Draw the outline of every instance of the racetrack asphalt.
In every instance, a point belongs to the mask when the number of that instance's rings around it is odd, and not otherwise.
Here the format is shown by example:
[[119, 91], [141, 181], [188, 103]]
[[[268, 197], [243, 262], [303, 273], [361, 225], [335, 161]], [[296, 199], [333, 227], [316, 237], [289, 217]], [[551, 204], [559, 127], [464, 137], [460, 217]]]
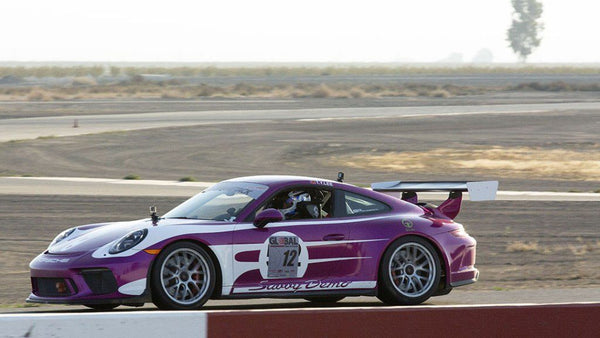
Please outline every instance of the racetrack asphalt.
[[214, 125], [234, 123], [256, 123], [264, 121], [289, 120], [308, 121], [346, 119], [400, 118], [420, 116], [442, 116], [463, 115], [540, 113], [567, 110], [600, 110], [600, 102], [573, 102], [567, 103], [505, 104], [506, 105], [452, 106], [387, 107], [333, 108], [293, 109], [258, 110], [193, 111], [148, 113], [134, 114], [118, 114], [40, 117], [7, 119], [0, 119], [0, 142], [48, 137], [69, 136], [118, 131], [124, 131], [183, 126], [204, 125]]

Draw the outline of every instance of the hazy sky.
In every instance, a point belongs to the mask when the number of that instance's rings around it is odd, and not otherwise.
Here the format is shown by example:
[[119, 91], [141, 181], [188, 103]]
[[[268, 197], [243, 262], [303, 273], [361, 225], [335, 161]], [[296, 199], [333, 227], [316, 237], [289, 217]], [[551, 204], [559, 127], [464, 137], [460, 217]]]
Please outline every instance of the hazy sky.
[[[513, 62], [518, 60], [506, 43], [506, 31], [510, 25], [512, 8], [509, 0], [372, 0], [366, 1], [338, 0], [165, 0], [161, 1], [145, 0], [5, 0], [0, 3], [0, 61], [210, 61], [245, 61], [392, 62], [397, 61], [430, 62], [442, 60], [458, 52], [467, 63], [484, 47], [492, 51], [494, 62]], [[528, 58], [532, 62], [600, 62], [600, 2], [593, 0], [543, 0], [545, 29], [541, 46]]]

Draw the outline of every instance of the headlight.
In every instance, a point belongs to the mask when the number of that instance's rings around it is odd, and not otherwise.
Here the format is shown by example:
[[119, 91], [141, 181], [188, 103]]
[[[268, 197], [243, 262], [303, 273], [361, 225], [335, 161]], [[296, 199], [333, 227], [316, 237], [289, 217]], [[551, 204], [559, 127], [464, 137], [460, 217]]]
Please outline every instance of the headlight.
[[141, 230], [133, 231], [125, 236], [113, 245], [109, 250], [109, 254], [116, 254], [130, 249], [141, 242], [146, 236], [148, 231], [146, 228]]
[[62, 232], [57, 236], [54, 239], [49, 246], [50, 247], [60, 242], [71, 235], [76, 229], [77, 228], [70, 228], [72, 229], [68, 229]]

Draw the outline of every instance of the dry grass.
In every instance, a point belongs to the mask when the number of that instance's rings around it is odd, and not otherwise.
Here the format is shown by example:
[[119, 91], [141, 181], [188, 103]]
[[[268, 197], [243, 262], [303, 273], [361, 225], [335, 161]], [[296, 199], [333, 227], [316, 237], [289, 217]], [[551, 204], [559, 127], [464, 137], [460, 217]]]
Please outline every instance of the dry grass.
[[571, 66], [567, 65], [537, 65], [533, 64], [499, 65], [444, 65], [418, 64], [407, 65], [389, 64], [342, 64], [322, 65], [318, 64], [298, 65], [286, 65], [282, 64], [266, 65], [233, 66], [223, 65], [218, 66], [204, 65], [187, 65], [183, 64], [170, 67], [146, 66], [121, 67], [113, 65], [71, 66], [41, 66], [27, 67], [23, 66], [7, 67], [0, 67], [0, 77], [6, 76], [29, 77], [27, 76], [40, 77], [93, 76], [99, 76], [107, 72], [113, 76], [126, 74], [131, 76], [145, 74], [155, 74], [177, 76], [277, 76], [320, 76], [353, 75], [361, 76], [370, 75], [459, 75], [482, 74], [600, 74], [600, 66], [596, 65]]
[[[561, 179], [596, 180], [600, 175], [600, 145], [595, 145], [588, 149], [573, 150], [557, 149], [547, 149], [528, 147], [502, 147], [463, 149], [435, 149], [427, 151], [411, 152], [393, 152], [381, 154], [361, 154], [353, 156], [335, 157], [331, 160], [336, 164], [355, 168], [396, 171], [406, 171], [435, 173], [443, 170], [444, 173], [453, 172], [463, 172], [467, 170], [471, 173], [486, 175], [505, 176], [525, 178], [544, 178]], [[445, 163], [442, 169], [440, 163]]]
[[568, 248], [573, 255], [578, 256], [584, 256], [590, 253], [599, 252], [600, 252], [600, 241], [596, 241], [595, 243], [584, 243], [575, 245], [573, 244], [569, 245]]
[[73, 76], [77, 77], [86, 76], [98, 76], [102, 75], [104, 71], [104, 67], [100, 66], [75, 66], [71, 67], [51, 66], [28, 67], [24, 67], [0, 67], [0, 77], [6, 76], [25, 77], [64, 77]]
[[572, 84], [561, 81], [556, 82], [546, 83], [533, 82], [529, 83], [523, 83], [511, 88], [514, 90], [544, 91], [560, 92], [569, 91], [600, 91], [600, 84], [595, 83], [587, 84]]
[[437, 89], [430, 92], [432, 93], [428, 94], [433, 97], [443, 98], [447, 98], [453, 95], [445, 89]]
[[[506, 252], [513, 253], [527, 252], [536, 253], [547, 255], [552, 254], [568, 256], [570, 255], [579, 256], [593, 255], [600, 252], [600, 241], [586, 241], [579, 239], [576, 241], [565, 239], [562, 241], [551, 243], [546, 243], [542, 245], [537, 241], [515, 241], [506, 245]], [[568, 243], [564, 243], [564, 241], [568, 241]]]
[[50, 95], [48, 95], [47, 91], [41, 89], [35, 88], [32, 91], [27, 94], [26, 99], [30, 101], [49, 101], [50, 99]]
[[[402, 76], [421, 75], [524, 74], [600, 74], [600, 66], [578, 67], [554, 67], [529, 65], [503, 66], [445, 66], [415, 65], [409, 66], [387, 65], [354, 65], [342, 64], [327, 66], [308, 66], [216, 67], [212, 66], [146, 67], [89, 66], [61, 67], [0, 67], [0, 80], [4, 79], [6, 83], [15, 83], [12, 87], [3, 85], [0, 89], [0, 100], [32, 100], [36, 101], [96, 99], [133, 98], [193, 99], [206, 97], [229, 98], [245, 97], [258, 98], [356, 98], [411, 97], [419, 96], [443, 99], [449, 97], [501, 91], [600, 91], [600, 84], [572, 84], [563, 82], [545, 83], [532, 82], [508, 87], [494, 86], [477, 87], [469, 86], [412, 84], [400, 84], [392, 82], [371, 85], [367, 79], [364, 83], [340, 83], [328, 80], [323, 83], [292, 83], [302, 76], [320, 76], [325, 79], [331, 76], [375, 76], [398, 75]], [[71, 79], [68, 85], [61, 86], [28, 87], [25, 83], [28, 77], [40, 78], [51, 77]], [[241, 82], [234, 85], [214, 86], [194, 83], [201, 77], [239, 77]], [[244, 76], [268, 78], [274, 76], [284, 77], [289, 76], [289, 84], [254, 84], [244, 83]]]
[[161, 98], [166, 99], [188, 99], [191, 97], [188, 95], [185, 94], [187, 93], [180, 91], [167, 89], [167, 90], [162, 91], [161, 96]]
[[539, 252], [540, 248], [537, 242], [530, 241], [530, 242], [517, 241], [507, 245], [506, 250], [508, 252]]
[[63, 87], [42, 87], [0, 88], [0, 100], [23, 100], [38, 101], [92, 99], [141, 98], [186, 99], [236, 97], [267, 98], [368, 98], [391, 97], [408, 97], [421, 96], [437, 98], [444, 98], [460, 95], [478, 94], [487, 91], [482, 89], [468, 86], [434, 85], [396, 84], [373, 85], [369, 84], [308, 84], [304, 83], [271, 85], [239, 83], [234, 85], [224, 86], [197, 85], [183, 84], [171, 81], [161, 82], [150, 82], [134, 76], [130, 81], [106, 85], [96, 84], [94, 78], [88, 77], [79, 77], [73, 79], [70, 85]]

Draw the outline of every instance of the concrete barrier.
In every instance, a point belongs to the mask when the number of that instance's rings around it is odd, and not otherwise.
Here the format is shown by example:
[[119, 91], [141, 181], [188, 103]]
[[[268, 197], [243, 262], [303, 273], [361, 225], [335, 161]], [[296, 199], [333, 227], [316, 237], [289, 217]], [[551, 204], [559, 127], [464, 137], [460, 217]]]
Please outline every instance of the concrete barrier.
[[207, 329], [207, 313], [198, 311], [194, 312], [189, 311], [185, 312], [143, 311], [138, 312], [122, 311], [114, 311], [116, 312], [67, 314], [50, 313], [38, 314], [18, 314], [0, 315], [0, 337], [4, 338], [27, 337], [55, 337], [100, 338], [116, 338], [120, 337], [135, 338], [174, 337], [206, 337]]
[[378, 337], [399, 336], [422, 337], [449, 337], [472, 336], [496, 337], [598, 337], [600, 330], [600, 302], [579, 304], [452, 306], [385, 307], [371, 308], [326, 308], [267, 310], [171, 312], [156, 311], [68, 314], [20, 314], [0, 316], [0, 337], [129, 337], [273, 337]]

